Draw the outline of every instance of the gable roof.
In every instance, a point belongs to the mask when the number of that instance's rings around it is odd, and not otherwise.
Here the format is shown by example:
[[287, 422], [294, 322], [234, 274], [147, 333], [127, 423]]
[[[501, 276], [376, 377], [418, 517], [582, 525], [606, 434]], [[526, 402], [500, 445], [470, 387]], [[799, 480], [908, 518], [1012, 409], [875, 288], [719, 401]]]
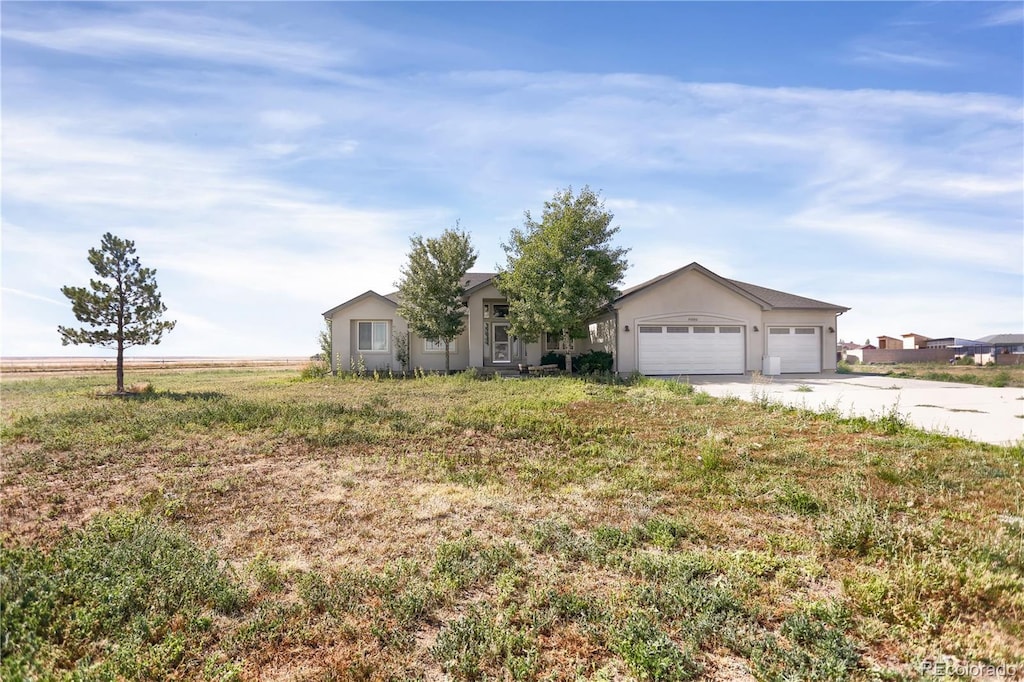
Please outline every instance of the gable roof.
[[663, 281], [683, 272], [693, 270], [701, 273], [727, 288], [759, 305], [765, 310], [778, 308], [793, 309], [823, 309], [847, 311], [849, 308], [764, 287], [722, 277], [704, 267], [698, 263], [694, 262], [688, 265], [626, 289], [615, 299], [615, 303], [658, 284]]
[[481, 272], [467, 272], [463, 281], [465, 294], [468, 295], [479, 289], [491, 283], [493, 279], [497, 276], [497, 273]]
[[323, 317], [330, 319], [336, 313], [344, 309], [368, 298], [377, 298], [389, 304], [397, 306], [397, 299], [392, 299], [391, 295], [387, 296], [383, 296], [372, 290], [369, 290], [323, 313]]
[[[333, 314], [370, 297], [376, 297], [396, 306], [400, 303], [399, 292], [395, 291], [383, 295], [371, 290], [369, 290], [323, 313], [324, 318], [331, 318]], [[491, 282], [497, 273], [469, 272], [465, 276], [463, 283], [466, 295], [475, 290], [481, 288]]]

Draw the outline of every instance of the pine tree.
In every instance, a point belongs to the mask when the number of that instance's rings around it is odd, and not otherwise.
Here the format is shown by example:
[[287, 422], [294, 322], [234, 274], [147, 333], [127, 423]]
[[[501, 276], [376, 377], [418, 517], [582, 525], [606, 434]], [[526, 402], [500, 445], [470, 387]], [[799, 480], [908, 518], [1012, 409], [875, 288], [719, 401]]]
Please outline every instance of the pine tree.
[[166, 311], [155, 281], [155, 270], [141, 267], [133, 241], [121, 239], [107, 232], [102, 238], [100, 249], [89, 249], [88, 259], [99, 279], [91, 279], [88, 288], [65, 286], [60, 290], [71, 302], [74, 315], [86, 327], [77, 329], [59, 326], [62, 345], [83, 344], [117, 348], [116, 376], [118, 393], [124, 393], [124, 349], [134, 346], [159, 344], [163, 334], [173, 329], [177, 322], [160, 319]]

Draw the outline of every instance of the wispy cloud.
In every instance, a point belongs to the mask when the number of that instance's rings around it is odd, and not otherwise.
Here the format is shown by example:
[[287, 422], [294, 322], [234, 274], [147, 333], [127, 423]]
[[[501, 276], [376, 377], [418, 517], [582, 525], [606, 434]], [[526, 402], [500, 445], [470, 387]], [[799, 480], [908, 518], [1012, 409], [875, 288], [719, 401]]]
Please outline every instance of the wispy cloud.
[[1020, 24], [1024, 23], [1024, 5], [1018, 2], [1007, 2], [1005, 3], [993, 3], [997, 8], [990, 12], [980, 23], [981, 26], [989, 27], [994, 26], [1002, 26]]
[[957, 64], [949, 59], [924, 52], [890, 50], [870, 47], [860, 46], [852, 58], [852, 62], [880, 66], [906, 66], [944, 69], [953, 67]]
[[4, 38], [42, 48], [90, 56], [111, 57], [146, 54], [178, 59], [198, 60], [302, 72], [316, 71], [349, 61], [352, 53], [334, 46], [328, 48], [305, 42], [286, 40], [229, 20], [213, 19], [192, 13], [184, 14], [147, 9], [143, 11], [70, 17], [66, 26], [37, 28], [8, 28], [3, 31]]
[[55, 305], [65, 305], [66, 302], [57, 300], [57, 299], [30, 292], [8, 287], [0, 287], [0, 291], [6, 295], [11, 295], [35, 301], [39, 301]]

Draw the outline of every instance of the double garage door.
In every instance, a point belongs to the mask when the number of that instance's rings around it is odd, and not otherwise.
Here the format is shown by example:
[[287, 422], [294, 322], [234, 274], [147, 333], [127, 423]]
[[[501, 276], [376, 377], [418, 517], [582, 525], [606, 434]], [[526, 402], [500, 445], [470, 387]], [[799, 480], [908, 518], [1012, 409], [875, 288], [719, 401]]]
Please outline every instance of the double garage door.
[[767, 345], [767, 356], [780, 358], [780, 372], [785, 373], [817, 373], [821, 371], [821, 332], [819, 327], [788, 327], [774, 326], [768, 328]]
[[743, 326], [651, 325], [638, 325], [639, 372], [646, 375], [743, 374], [745, 370], [745, 350]]

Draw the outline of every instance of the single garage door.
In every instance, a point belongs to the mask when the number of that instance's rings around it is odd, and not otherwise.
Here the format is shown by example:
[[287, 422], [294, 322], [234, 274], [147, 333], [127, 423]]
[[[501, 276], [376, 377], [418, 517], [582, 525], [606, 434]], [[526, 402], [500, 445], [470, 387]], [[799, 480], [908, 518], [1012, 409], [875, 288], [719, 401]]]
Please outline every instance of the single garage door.
[[638, 325], [639, 350], [639, 370], [642, 375], [741, 374], [745, 372], [744, 334], [742, 326], [714, 326]]
[[781, 373], [817, 373], [821, 371], [821, 333], [819, 327], [768, 327], [767, 355], [781, 358]]

